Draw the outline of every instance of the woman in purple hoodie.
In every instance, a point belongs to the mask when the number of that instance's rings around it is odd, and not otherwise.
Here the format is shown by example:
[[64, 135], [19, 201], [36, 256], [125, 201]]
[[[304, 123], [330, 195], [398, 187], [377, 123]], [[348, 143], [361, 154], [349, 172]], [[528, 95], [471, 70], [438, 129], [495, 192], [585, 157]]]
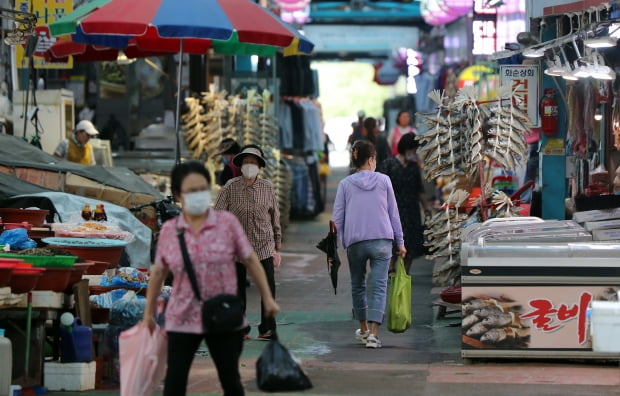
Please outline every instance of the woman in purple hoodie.
[[[360, 326], [354, 336], [369, 348], [381, 348], [381, 343], [378, 337], [378, 327], [383, 322], [386, 303], [388, 272], [394, 241], [398, 249], [398, 254], [403, 258], [406, 254], [398, 209], [392, 185], [388, 176], [375, 172], [376, 164], [376, 148], [371, 142], [365, 140], [355, 141], [351, 151], [351, 163], [356, 172], [341, 181], [338, 186], [333, 212], [333, 218], [347, 255], [351, 277], [351, 287], [354, 319], [359, 320]], [[366, 282], [367, 261], [370, 265], [370, 274]]]

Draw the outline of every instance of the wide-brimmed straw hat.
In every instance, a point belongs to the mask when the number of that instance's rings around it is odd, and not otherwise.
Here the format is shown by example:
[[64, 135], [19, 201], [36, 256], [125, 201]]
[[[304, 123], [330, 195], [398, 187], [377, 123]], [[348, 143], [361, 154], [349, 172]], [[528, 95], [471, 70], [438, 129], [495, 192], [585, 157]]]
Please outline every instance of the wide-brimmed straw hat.
[[234, 165], [240, 168], [242, 165], [243, 158], [248, 155], [252, 155], [257, 158], [261, 167], [266, 167], [266, 162], [261, 153], [260, 149], [253, 147], [245, 147], [241, 152], [234, 157], [232, 161]]

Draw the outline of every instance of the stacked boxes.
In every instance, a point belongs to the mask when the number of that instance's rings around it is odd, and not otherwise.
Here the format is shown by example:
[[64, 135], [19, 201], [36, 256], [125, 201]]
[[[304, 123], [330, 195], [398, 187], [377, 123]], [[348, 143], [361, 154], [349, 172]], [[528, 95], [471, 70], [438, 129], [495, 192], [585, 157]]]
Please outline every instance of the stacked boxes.
[[573, 216], [573, 220], [583, 225], [586, 230], [592, 233], [593, 239], [595, 241], [604, 241], [611, 242], [620, 241], [620, 208], [612, 208], [614, 209], [594, 210], [580, 212], [576, 212]]

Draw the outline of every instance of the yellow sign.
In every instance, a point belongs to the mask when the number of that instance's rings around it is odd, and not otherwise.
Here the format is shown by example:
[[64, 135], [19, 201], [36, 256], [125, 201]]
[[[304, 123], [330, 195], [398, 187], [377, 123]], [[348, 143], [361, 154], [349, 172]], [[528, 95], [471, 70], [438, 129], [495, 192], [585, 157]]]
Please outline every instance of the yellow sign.
[[[37, 27], [35, 32], [38, 36], [37, 44], [33, 58], [35, 68], [40, 69], [69, 69], [73, 68], [73, 60], [70, 56], [67, 62], [47, 62], [42, 55], [57, 39], [50, 37], [47, 26], [73, 10], [73, 0], [16, 0], [15, 5], [16, 10], [28, 11], [34, 13], [37, 17]], [[15, 48], [15, 60], [18, 68], [28, 68], [29, 59], [25, 54], [24, 46], [18, 45]]]
[[564, 139], [560, 138], [549, 138], [543, 148], [543, 155], [565, 155]]

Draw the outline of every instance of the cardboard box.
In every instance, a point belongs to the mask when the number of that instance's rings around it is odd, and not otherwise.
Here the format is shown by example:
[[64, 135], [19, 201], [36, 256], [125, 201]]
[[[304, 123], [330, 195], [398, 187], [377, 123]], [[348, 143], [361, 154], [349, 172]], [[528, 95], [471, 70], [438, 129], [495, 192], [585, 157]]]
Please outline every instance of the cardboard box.
[[106, 201], [128, 208], [150, 202], [159, 198], [146, 194], [129, 192], [115, 187], [105, 185], [93, 180], [71, 173], [67, 173], [64, 187], [64, 191], [73, 194], [90, 198]]
[[96, 367], [96, 362], [92, 361], [88, 363], [68, 363], [44, 362], [44, 386], [50, 391], [82, 391], [95, 389]]
[[620, 219], [620, 208], [613, 208], [615, 209], [596, 210], [592, 210], [574, 213], [573, 220], [579, 223], [583, 223], [587, 222], [596, 221], [616, 219]]

